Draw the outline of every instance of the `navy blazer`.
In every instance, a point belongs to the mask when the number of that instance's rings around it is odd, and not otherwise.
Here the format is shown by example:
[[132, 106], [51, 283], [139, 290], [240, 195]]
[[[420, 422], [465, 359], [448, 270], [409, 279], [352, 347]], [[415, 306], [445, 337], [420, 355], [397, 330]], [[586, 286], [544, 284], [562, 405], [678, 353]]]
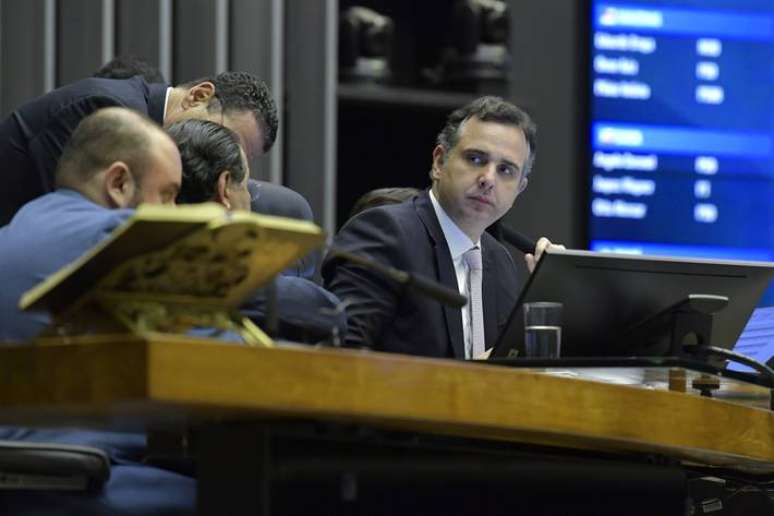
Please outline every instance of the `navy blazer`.
[[[350, 346], [368, 347], [376, 350], [426, 356], [464, 358], [463, 328], [460, 309], [447, 307], [413, 290], [406, 289], [383, 277], [329, 254], [324, 261], [322, 272], [325, 285], [347, 305], [348, 329], [346, 344]], [[449, 248], [427, 191], [405, 202], [366, 210], [349, 220], [334, 239], [334, 248], [360, 255], [389, 266], [425, 276], [455, 290], [459, 289]], [[515, 263], [506, 249], [489, 234], [484, 233], [481, 238], [483, 265], [483, 290], [485, 337], [487, 349], [493, 346], [516, 303], [518, 292], [518, 283]]]
[[[291, 218], [313, 222], [314, 218], [311, 207], [306, 199], [299, 193], [285, 186], [250, 178], [247, 185], [251, 196], [251, 210], [255, 213]], [[320, 258], [320, 252], [315, 250], [300, 259], [283, 272], [288, 275], [301, 277], [310, 280], [314, 280]]]
[[113, 79], [91, 78], [81, 80], [54, 90], [23, 105], [0, 123], [0, 161], [3, 177], [3, 187], [0, 191], [0, 226], [9, 222], [15, 212], [28, 201], [54, 189], [54, 172], [64, 146], [81, 120], [99, 108], [113, 106], [123, 106], [147, 115], [159, 124], [163, 123], [167, 84], [147, 84], [139, 75], [128, 79]]

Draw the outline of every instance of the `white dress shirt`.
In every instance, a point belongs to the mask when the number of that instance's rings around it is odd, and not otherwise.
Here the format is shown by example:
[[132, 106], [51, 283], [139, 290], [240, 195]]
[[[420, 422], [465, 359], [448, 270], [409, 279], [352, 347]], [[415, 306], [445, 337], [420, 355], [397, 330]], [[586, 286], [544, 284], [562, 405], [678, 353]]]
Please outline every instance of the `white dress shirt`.
[[[432, 190], [430, 190], [430, 197], [433, 208], [438, 219], [445, 238], [447, 242], [456, 274], [459, 292], [469, 298], [468, 285], [467, 279], [469, 274], [468, 267], [463, 257], [464, 253], [473, 247], [477, 246], [481, 249], [481, 241], [473, 242], [457, 225], [448, 215], [437, 200]], [[465, 359], [471, 359], [473, 346], [470, 326], [468, 305], [461, 308]]]

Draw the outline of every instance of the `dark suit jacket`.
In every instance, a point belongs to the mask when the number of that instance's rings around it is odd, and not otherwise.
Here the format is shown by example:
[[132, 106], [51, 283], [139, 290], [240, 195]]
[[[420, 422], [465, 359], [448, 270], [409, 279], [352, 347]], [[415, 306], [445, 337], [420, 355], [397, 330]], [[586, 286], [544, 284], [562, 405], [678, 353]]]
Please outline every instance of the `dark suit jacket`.
[[0, 226], [9, 222], [15, 212], [27, 201], [53, 190], [55, 167], [64, 147], [80, 120], [101, 107], [122, 106], [144, 113], [161, 125], [163, 120], [166, 85], [146, 83], [140, 76], [119, 80], [96, 78], [89, 78], [61, 87], [33, 100], [22, 106], [0, 123], [0, 161], [3, 177], [3, 186], [0, 190]]
[[[355, 265], [329, 255], [324, 261], [322, 272], [326, 287], [347, 304], [348, 330], [346, 344], [352, 346], [366, 346], [377, 350], [427, 356], [464, 358], [462, 319], [460, 310], [444, 306], [420, 293], [402, 288], [397, 284]], [[349, 221], [334, 239], [334, 248], [370, 258], [386, 265], [425, 276], [453, 289], [459, 289], [449, 248], [426, 191], [405, 203], [366, 210]], [[515, 265], [508, 251], [486, 232], [481, 238], [483, 261], [483, 290], [486, 348], [493, 346], [517, 300], [518, 284]]]
[[[255, 213], [291, 218], [313, 222], [314, 218], [311, 207], [306, 199], [299, 193], [287, 187], [251, 178], [248, 182], [248, 187], [251, 197], [251, 210]], [[301, 277], [310, 280], [314, 280], [320, 257], [319, 251], [315, 250], [302, 258], [288, 268], [284, 273], [288, 275]]]

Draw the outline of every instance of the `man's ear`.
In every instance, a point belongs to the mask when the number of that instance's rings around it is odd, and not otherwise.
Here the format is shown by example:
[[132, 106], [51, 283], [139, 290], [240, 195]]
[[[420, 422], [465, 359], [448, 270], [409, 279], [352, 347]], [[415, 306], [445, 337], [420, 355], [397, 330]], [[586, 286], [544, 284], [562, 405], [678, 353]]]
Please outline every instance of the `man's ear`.
[[524, 176], [521, 180], [519, 185], [519, 189], [518, 194], [520, 194], [525, 190], [528, 185], [528, 177]]
[[219, 174], [215, 194], [216, 198], [213, 200], [221, 204], [229, 210], [231, 209], [231, 204], [229, 188], [231, 180], [231, 175], [230, 171], [226, 170]]
[[436, 145], [433, 151], [432, 155], [433, 159], [433, 163], [431, 171], [431, 179], [435, 180], [439, 179], [446, 155], [444, 148], [440, 145]]
[[104, 175], [104, 192], [108, 203], [111, 208], [123, 208], [132, 207], [132, 203], [135, 198], [135, 193], [137, 186], [128, 165], [120, 160], [110, 165]]
[[181, 107], [184, 109], [189, 109], [197, 107], [206, 107], [214, 97], [215, 91], [215, 87], [213, 83], [209, 81], [205, 81], [195, 85], [188, 89], [181, 103]]

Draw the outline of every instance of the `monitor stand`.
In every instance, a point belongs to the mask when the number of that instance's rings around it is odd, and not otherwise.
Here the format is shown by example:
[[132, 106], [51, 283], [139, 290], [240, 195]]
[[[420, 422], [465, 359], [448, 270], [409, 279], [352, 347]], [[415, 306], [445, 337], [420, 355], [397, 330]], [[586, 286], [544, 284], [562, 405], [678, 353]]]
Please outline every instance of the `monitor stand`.
[[705, 294], [689, 294], [688, 296], [658, 313], [632, 326], [624, 332], [624, 338], [636, 344], [639, 349], [643, 350], [657, 346], [662, 349], [656, 354], [672, 356], [696, 358], [698, 348], [712, 346], [713, 314], [726, 307], [729, 301], [729, 297]]

